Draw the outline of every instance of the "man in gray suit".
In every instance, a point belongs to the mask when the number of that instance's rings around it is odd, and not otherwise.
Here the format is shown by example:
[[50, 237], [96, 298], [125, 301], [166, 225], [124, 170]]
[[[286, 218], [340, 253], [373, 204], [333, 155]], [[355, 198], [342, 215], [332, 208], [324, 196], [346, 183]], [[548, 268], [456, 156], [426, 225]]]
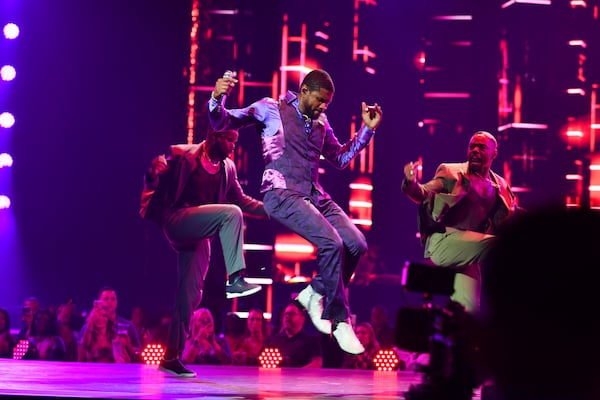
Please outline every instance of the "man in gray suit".
[[452, 299], [461, 304], [471, 313], [479, 308], [480, 276], [480, 264], [495, 237], [496, 228], [518, 210], [515, 197], [506, 181], [491, 170], [491, 165], [497, 154], [497, 142], [493, 135], [484, 131], [478, 131], [470, 139], [467, 155], [467, 162], [459, 163], [443, 163], [439, 165], [432, 180], [424, 184], [418, 183], [416, 170], [420, 165], [414, 161], [405, 165], [402, 189], [409, 199], [419, 204], [419, 229], [424, 249], [424, 255], [437, 265], [457, 267]]

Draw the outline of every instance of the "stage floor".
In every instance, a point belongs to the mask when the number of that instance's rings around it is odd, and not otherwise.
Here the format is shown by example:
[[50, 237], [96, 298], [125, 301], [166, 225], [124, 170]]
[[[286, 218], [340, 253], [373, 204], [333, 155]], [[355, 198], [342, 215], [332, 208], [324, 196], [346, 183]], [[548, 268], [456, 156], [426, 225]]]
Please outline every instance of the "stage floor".
[[[199, 375], [195, 378], [180, 378], [158, 371], [157, 366], [137, 364], [110, 364], [31, 361], [0, 359], [0, 396], [23, 397], [134, 399], [229, 399], [241, 400], [248, 399], [308, 399], [327, 398], [364, 400], [369, 399], [404, 399], [404, 393], [410, 386], [421, 382], [421, 374], [409, 372], [385, 372], [333, 369], [266, 369], [252, 367], [188, 365]], [[473, 398], [478, 400], [479, 394], [475, 393]]]

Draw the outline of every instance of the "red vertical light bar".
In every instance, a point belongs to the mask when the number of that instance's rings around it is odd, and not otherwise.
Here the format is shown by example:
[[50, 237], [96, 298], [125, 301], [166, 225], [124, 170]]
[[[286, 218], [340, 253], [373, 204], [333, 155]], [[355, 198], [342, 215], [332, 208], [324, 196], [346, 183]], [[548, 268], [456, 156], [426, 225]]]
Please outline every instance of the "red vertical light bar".
[[522, 92], [520, 75], [517, 75], [516, 77], [514, 93], [513, 107], [514, 107], [513, 119], [512, 123], [518, 123], [522, 122], [521, 119], [522, 97]]
[[287, 69], [288, 59], [287, 55], [289, 50], [288, 49], [289, 32], [288, 21], [288, 15], [284, 14], [283, 18], [282, 31], [282, 40], [281, 63], [280, 67], [281, 73], [281, 95], [283, 96], [287, 91]]
[[358, 54], [357, 49], [358, 51], [358, 21], [359, 19], [358, 14], [359, 4], [359, 0], [355, 0], [354, 4], [353, 31], [352, 53], [352, 57], [353, 61], [357, 61]]
[[502, 63], [501, 76], [499, 84], [499, 97], [498, 101], [499, 111], [498, 109], [499, 117], [499, 126], [503, 125], [509, 122], [508, 120], [508, 116], [510, 109], [508, 98], [509, 97], [508, 90], [508, 86], [509, 82], [508, 77], [508, 45], [506, 39], [502, 39], [500, 42], [500, 48]]
[[593, 153], [595, 152], [595, 136], [597, 124], [597, 120], [596, 116], [598, 111], [600, 107], [597, 102], [597, 92], [599, 85], [593, 83], [591, 93], [591, 99], [590, 122], [590, 152]]
[[[300, 66], [305, 68], [306, 64], [306, 46], [307, 42], [306, 33], [307, 32], [306, 23], [303, 23], [301, 28], [300, 49]], [[300, 83], [304, 79], [305, 73], [306, 72], [304, 68], [301, 68], [299, 74], [299, 81]]]

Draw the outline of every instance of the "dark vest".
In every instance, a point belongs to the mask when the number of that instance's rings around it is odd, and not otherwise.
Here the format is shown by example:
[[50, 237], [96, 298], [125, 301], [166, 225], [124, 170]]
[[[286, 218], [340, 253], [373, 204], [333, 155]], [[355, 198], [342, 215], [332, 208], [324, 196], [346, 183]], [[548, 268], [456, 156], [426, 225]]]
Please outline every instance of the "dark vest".
[[324, 127], [316, 120], [312, 122], [312, 130], [307, 134], [304, 122], [293, 105], [288, 103], [294, 98], [289, 95], [281, 101], [279, 109], [283, 127], [283, 133], [278, 131], [277, 135], [283, 134], [283, 138], [271, 138], [271, 142], [283, 147], [283, 152], [279, 158], [265, 157], [266, 162], [265, 169], [277, 170], [284, 178], [287, 189], [310, 195], [314, 186], [321, 191], [323, 190], [318, 183], [318, 173], [320, 157], [326, 132]]

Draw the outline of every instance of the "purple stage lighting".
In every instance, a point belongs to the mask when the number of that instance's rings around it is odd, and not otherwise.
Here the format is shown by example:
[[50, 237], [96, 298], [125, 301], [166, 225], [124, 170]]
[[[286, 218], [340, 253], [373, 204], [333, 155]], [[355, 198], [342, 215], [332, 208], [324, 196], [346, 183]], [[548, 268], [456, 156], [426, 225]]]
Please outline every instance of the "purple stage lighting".
[[16, 76], [16, 71], [14, 67], [10, 65], [4, 65], [0, 70], [0, 76], [3, 81], [9, 81], [13, 80]]
[[4, 112], [0, 114], [0, 127], [5, 128], [10, 128], [14, 125], [15, 121], [15, 120], [14, 116], [10, 113], [8, 112]]
[[13, 160], [10, 154], [6, 153], [1, 153], [0, 156], [0, 168], [7, 167], [11, 167], [13, 163]]
[[10, 201], [9, 197], [4, 195], [0, 195], [0, 210], [10, 208]]
[[10, 39], [14, 39], [18, 37], [19, 35], [19, 28], [16, 24], [12, 23], [9, 23], [4, 26], [3, 31], [5, 38]]

